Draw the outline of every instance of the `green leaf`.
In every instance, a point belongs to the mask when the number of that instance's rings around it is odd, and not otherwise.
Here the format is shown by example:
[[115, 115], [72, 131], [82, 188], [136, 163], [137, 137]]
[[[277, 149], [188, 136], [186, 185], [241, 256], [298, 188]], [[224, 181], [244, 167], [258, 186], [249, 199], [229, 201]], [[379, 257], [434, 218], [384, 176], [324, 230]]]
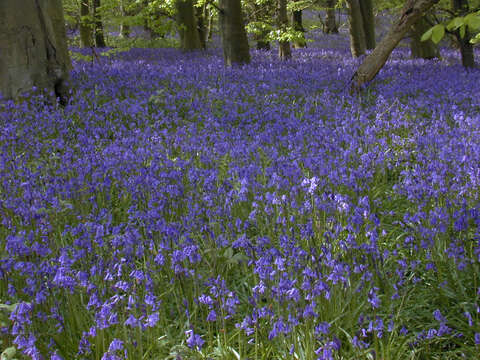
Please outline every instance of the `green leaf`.
[[231, 259], [233, 256], [233, 249], [230, 247], [229, 247], [225, 249], [224, 253], [224, 257], [228, 258], [226, 259]]
[[466, 26], [464, 25], [462, 25], [459, 30], [460, 34], [460, 36], [462, 39], [465, 35], [466, 30]]
[[443, 24], [436, 24], [432, 29], [432, 38], [431, 36], [432, 41], [436, 44], [438, 44], [444, 36], [445, 32], [445, 28]]
[[465, 23], [470, 29], [475, 30], [480, 28], [480, 16], [477, 15], [472, 13], [473, 14], [468, 14], [465, 18]]
[[450, 21], [447, 25], [447, 29], [450, 30], [455, 30], [459, 28], [460, 26], [464, 25], [464, 18], [462, 17], [456, 17]]
[[470, 40], [471, 43], [474, 44], [480, 43], [480, 33], [478, 33], [475, 37]]
[[426, 41], [430, 39], [432, 35], [432, 32], [433, 28], [428, 29], [423, 35], [422, 34], [421, 41]]
[[3, 310], [9, 312], [13, 312], [18, 304], [16, 303], [14, 304], [9, 305], [5, 304], [0, 304], [0, 310]]
[[0, 356], [0, 360], [12, 360], [16, 353], [16, 348], [14, 347], [9, 347], [2, 352]]

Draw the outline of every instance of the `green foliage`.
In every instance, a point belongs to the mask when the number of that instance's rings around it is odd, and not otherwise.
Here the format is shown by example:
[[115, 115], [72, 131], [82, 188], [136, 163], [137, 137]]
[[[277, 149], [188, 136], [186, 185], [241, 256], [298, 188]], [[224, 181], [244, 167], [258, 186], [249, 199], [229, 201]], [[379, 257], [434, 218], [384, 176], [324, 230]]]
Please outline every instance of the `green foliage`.
[[[435, 43], [439, 43], [442, 39], [447, 31], [454, 31], [458, 30], [462, 39], [465, 35], [467, 29], [471, 32], [475, 32], [480, 30], [480, 10], [466, 15], [462, 17], [455, 17], [449, 21], [445, 23], [436, 24], [424, 33], [421, 38], [421, 41], [426, 41], [431, 39]], [[474, 44], [480, 42], [480, 33], [478, 33], [469, 41]]]

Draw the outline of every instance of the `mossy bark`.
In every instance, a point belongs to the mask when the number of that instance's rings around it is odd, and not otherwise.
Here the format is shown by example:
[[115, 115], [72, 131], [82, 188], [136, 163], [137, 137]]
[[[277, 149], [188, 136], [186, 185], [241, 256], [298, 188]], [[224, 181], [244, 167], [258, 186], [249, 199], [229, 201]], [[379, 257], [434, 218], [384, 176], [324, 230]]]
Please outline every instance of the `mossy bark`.
[[372, 0], [361, 0], [359, 3], [362, 16], [363, 29], [364, 31], [366, 49], [374, 49], [376, 44], [375, 39], [375, 19], [373, 11], [373, 4]]
[[80, 3], [80, 41], [81, 47], [89, 47], [93, 46], [93, 28], [90, 19], [90, 15], [89, 0], [81, 0]]
[[412, 26], [410, 34], [411, 38], [410, 44], [411, 56], [412, 58], [416, 58], [431, 59], [439, 57], [439, 51], [437, 45], [433, 41], [429, 40], [425, 41], [421, 41], [422, 36], [431, 26], [427, 20], [425, 16], [421, 18]]
[[[277, 0], [277, 17], [278, 27], [282, 32], [286, 31], [288, 25], [287, 4], [286, 0]], [[282, 60], [287, 60], [292, 57], [290, 45], [290, 42], [281, 40], [279, 43], [279, 58]]]
[[[61, 102], [66, 102], [68, 91], [67, 84], [71, 67], [67, 46], [62, 0], [1, 0], [0, 5], [0, 55], [0, 92], [3, 97], [9, 99], [15, 99], [19, 97], [25, 92], [35, 87], [59, 98]], [[23, 16], [11, 16], [20, 12]]]
[[297, 39], [297, 40], [293, 42], [293, 46], [296, 48], [301, 48], [306, 47], [306, 41], [304, 36], [305, 30], [303, 26], [302, 16], [302, 12], [301, 10], [297, 10], [292, 12], [292, 23], [293, 27], [297, 32], [301, 33], [301, 37]]
[[[467, 29], [463, 37], [460, 34], [459, 30], [456, 31], [455, 35], [458, 45], [460, 49], [462, 65], [467, 68], [475, 67], [475, 62], [473, 46], [470, 42], [471, 37], [471, 33]], [[468, 0], [452, 0], [452, 9], [456, 16], [464, 16], [469, 13], [469, 5]]]
[[358, 57], [365, 54], [366, 48], [366, 39], [364, 29], [363, 18], [359, 0], [347, 0], [347, 4], [349, 17], [349, 24], [350, 46], [352, 56]]
[[102, 48], [106, 47], [106, 43], [105, 40], [103, 23], [99, 9], [101, 5], [101, 0], [93, 0], [93, 12], [95, 28], [94, 30], [95, 34], [95, 45], [100, 48]]
[[325, 23], [324, 32], [328, 34], [333, 33], [338, 33], [338, 27], [336, 22], [335, 13], [336, 0], [327, 0], [326, 5], [327, 8], [326, 11]]
[[241, 64], [245, 64], [250, 62], [249, 46], [245, 29], [244, 24], [241, 2], [240, 0], [219, 0], [220, 15], [220, 26], [221, 30], [223, 51], [225, 63], [229, 66]]
[[177, 17], [176, 15], [178, 29], [180, 36], [180, 46], [182, 50], [187, 51], [191, 51], [201, 49], [202, 47], [199, 34], [197, 27], [197, 19], [196, 19], [194, 6], [192, 0], [176, 0], [176, 5]]

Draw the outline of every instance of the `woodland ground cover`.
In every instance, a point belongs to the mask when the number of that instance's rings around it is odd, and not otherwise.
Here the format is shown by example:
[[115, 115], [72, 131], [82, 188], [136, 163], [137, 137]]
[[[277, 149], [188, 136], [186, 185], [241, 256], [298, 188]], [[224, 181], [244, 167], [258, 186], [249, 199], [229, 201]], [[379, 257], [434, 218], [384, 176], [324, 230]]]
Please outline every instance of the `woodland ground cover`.
[[252, 65], [228, 70], [217, 50], [185, 55], [173, 49], [136, 49], [92, 62], [74, 62], [72, 99], [64, 109], [48, 107], [38, 96], [17, 105], [5, 101], [0, 111], [0, 262], [3, 348], [14, 345], [31, 358], [72, 359], [394, 359], [475, 358], [480, 344], [479, 270], [480, 252], [480, 213], [478, 193], [480, 178], [480, 71], [464, 71], [454, 54], [445, 50], [442, 61], [409, 60], [406, 52], [399, 48], [368, 90], [360, 96], [350, 96], [346, 90], [356, 64], [344, 48], [311, 48], [295, 51], [293, 61], [277, 62], [275, 53], [253, 53]]

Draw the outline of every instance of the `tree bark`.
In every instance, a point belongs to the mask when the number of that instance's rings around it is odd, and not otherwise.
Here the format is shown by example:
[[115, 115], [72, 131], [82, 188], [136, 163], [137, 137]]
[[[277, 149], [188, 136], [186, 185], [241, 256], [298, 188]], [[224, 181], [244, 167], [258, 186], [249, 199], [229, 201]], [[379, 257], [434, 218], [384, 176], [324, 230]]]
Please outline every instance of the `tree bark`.
[[195, 14], [195, 11], [192, 0], [176, 0], [177, 19], [177, 23], [178, 29], [180, 36], [180, 46], [182, 50], [186, 51], [190, 51], [197, 50], [202, 48], [199, 33], [197, 27], [197, 22]]
[[437, 45], [433, 41], [429, 40], [425, 41], [421, 41], [422, 36], [431, 26], [427, 20], [425, 15], [414, 24], [412, 26], [410, 34], [411, 36], [410, 48], [411, 52], [411, 57], [416, 58], [431, 59], [439, 57], [439, 53]]
[[[120, 37], [124, 38], [128, 38], [130, 35], [130, 27], [122, 18], [122, 21], [120, 27]], [[120, 0], [120, 9], [121, 15], [122, 17], [126, 17], [130, 15], [131, 11], [129, 11], [128, 6], [128, 4], [126, 4], [126, 0]]]
[[325, 23], [325, 27], [324, 32], [328, 34], [333, 33], [338, 33], [338, 27], [336, 22], [335, 13], [335, 9], [336, 1], [338, 0], [327, 0], [326, 7], [327, 5]]
[[[475, 61], [474, 57], [473, 44], [470, 43], [471, 35], [467, 27], [463, 38], [461, 37], [459, 29], [455, 32], [455, 36], [460, 49], [462, 65], [467, 68], [475, 67]], [[452, 9], [456, 16], [466, 16], [469, 12], [469, 7], [468, 0], [452, 0]]]
[[412, 25], [422, 17], [426, 11], [440, 0], [407, 0], [398, 19], [395, 22], [387, 34], [370, 54], [365, 59], [354, 74], [351, 80], [351, 91], [359, 91], [365, 83], [373, 79], [384, 65], [392, 51], [397, 46], [400, 41], [410, 29]]
[[[62, 2], [58, 0], [43, 1], [39, 0], [1, 0], [0, 5], [0, 55], [0, 94], [6, 99], [16, 99], [31, 88], [36, 87], [41, 90], [45, 90], [50, 94], [55, 94], [62, 104], [66, 103], [68, 92], [67, 83], [71, 66], [70, 59], [68, 53]], [[12, 16], [12, 14], [22, 14], [22, 16]]]
[[365, 35], [363, 22], [363, 18], [360, 5], [359, 0], [347, 0], [347, 5], [349, 13], [349, 24], [350, 46], [352, 56], [358, 57], [365, 54], [366, 48], [366, 39]]
[[364, 30], [365, 40], [366, 49], [370, 50], [375, 48], [376, 43], [375, 38], [375, 19], [373, 11], [373, 5], [372, 0], [361, 0], [359, 3], [362, 16], [363, 30]]
[[222, 36], [222, 43], [225, 62], [227, 66], [231, 66], [235, 64], [245, 64], [250, 62], [249, 46], [244, 25], [241, 2], [240, 0], [219, 0], [220, 14], [220, 25]]
[[[277, 0], [277, 20], [279, 29], [282, 33], [286, 31], [288, 26], [288, 20], [287, 11], [286, 0]], [[289, 41], [279, 41], [279, 58], [282, 60], [286, 60], [290, 59], [292, 55]]]
[[89, 17], [90, 13], [89, 6], [89, 0], [81, 0], [80, 3], [80, 39], [81, 47], [89, 47], [93, 46], [93, 31]]
[[305, 30], [303, 26], [302, 17], [302, 10], [297, 10], [292, 12], [292, 23], [294, 30], [302, 34], [301, 37], [294, 41], [293, 46], [296, 48], [301, 48], [306, 47], [306, 41], [304, 36]]
[[207, 25], [206, 21], [208, 17], [208, 10], [206, 5], [205, 4], [201, 7], [195, 7], [195, 18], [196, 16], [198, 34], [200, 42], [200, 45], [202, 49], [206, 49], [207, 39]]
[[103, 24], [100, 13], [99, 14], [99, 9], [101, 5], [101, 0], [93, 0], [93, 12], [95, 23], [95, 43], [96, 47], [102, 48], [106, 47], [106, 43], [105, 41]]

